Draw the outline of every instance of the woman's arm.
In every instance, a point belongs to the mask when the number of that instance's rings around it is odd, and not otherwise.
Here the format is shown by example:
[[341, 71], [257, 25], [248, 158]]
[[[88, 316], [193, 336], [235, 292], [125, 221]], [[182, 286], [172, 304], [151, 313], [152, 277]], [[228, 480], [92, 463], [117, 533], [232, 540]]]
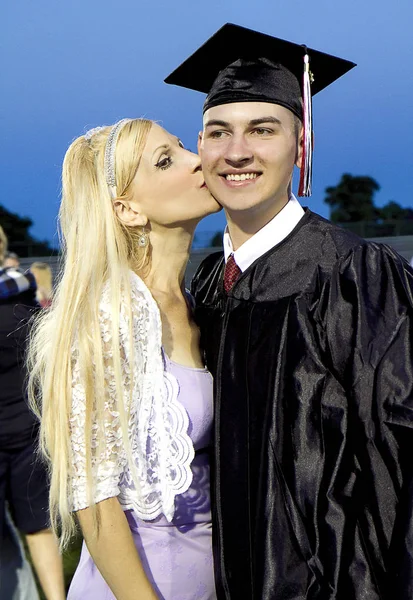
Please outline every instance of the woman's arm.
[[91, 507], [76, 512], [89, 551], [95, 563], [117, 600], [157, 600], [157, 596], [147, 578], [137, 551], [127, 519], [116, 497], [104, 500], [98, 504], [100, 515], [99, 534], [96, 534], [94, 521]]

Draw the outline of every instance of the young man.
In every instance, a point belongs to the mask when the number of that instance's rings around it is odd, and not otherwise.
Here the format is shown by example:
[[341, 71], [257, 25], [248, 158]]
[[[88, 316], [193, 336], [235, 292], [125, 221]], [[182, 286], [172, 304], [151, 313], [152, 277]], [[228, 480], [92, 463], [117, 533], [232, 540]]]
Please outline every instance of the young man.
[[[209, 92], [204, 107], [204, 126], [199, 145], [207, 186], [226, 211], [228, 225], [224, 238], [224, 254], [214, 254], [205, 260], [194, 279], [193, 289], [207, 362], [215, 380], [215, 552], [219, 597], [234, 600], [376, 600], [413, 598], [413, 462], [410, 457], [413, 444], [413, 271], [391, 248], [367, 242], [339, 228], [299, 205], [290, 190], [294, 164], [302, 168], [301, 192], [309, 195], [311, 168], [311, 118], [308, 69], [300, 87], [306, 49], [227, 24], [168, 78], [167, 82]], [[315, 93], [355, 65], [309, 50]]]

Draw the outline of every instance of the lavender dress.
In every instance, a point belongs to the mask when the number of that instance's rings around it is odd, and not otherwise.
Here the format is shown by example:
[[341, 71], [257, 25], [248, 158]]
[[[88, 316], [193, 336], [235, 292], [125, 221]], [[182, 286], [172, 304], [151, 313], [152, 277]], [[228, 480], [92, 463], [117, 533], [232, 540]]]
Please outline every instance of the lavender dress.
[[[188, 491], [176, 498], [176, 511], [172, 523], [168, 523], [165, 517], [161, 516], [152, 521], [142, 521], [130, 510], [125, 512], [145, 571], [160, 600], [212, 600], [216, 598], [213, 568], [211, 540], [211, 522], [209, 480], [209, 459], [208, 448], [210, 444], [213, 415], [212, 394], [212, 377], [207, 370], [188, 367], [175, 363], [165, 356], [165, 368], [175, 376], [179, 385], [179, 399], [187, 411], [190, 423], [189, 434], [193, 442], [196, 453], [192, 466], [193, 481]], [[78, 567], [73, 578], [68, 595], [68, 600], [116, 600], [114, 596], [95, 565], [84, 542]]]

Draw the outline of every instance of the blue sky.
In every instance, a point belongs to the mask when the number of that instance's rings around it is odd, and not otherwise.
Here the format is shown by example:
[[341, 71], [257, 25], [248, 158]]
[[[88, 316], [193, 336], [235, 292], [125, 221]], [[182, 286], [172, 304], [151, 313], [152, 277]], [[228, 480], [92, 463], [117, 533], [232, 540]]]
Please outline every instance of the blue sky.
[[[14, 0], [2, 3], [0, 15], [2, 26], [0, 45], [2, 88], [0, 99], [0, 149], [1, 205], [33, 219], [32, 233], [42, 239], [55, 240], [56, 218], [59, 202], [61, 165], [65, 151], [73, 138], [94, 126], [111, 123], [125, 116], [154, 118], [180, 137], [188, 147], [195, 149], [197, 133], [201, 126], [203, 95], [163, 84], [163, 78], [225, 22], [233, 22], [358, 62], [357, 68], [314, 98], [315, 150], [313, 196], [304, 203], [328, 218], [328, 208], [323, 202], [325, 187], [336, 184], [343, 172], [374, 177], [382, 187], [376, 198], [380, 206], [393, 199], [405, 207], [413, 205], [412, 179], [413, 173], [412, 135], [413, 131], [413, 0], [249, 0], [200, 2], [196, 0], [98, 0]], [[212, 232], [224, 227], [224, 215], [207, 218], [200, 228]]]

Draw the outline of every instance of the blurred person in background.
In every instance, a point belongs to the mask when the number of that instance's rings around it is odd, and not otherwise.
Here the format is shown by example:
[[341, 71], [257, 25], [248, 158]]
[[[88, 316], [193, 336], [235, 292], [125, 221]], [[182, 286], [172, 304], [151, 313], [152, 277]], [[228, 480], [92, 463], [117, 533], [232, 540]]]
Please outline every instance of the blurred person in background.
[[4, 267], [12, 267], [18, 269], [20, 268], [20, 261], [19, 257], [16, 253], [12, 252], [7, 252], [4, 259]]
[[[65, 599], [62, 562], [55, 536], [49, 526], [48, 501], [48, 481], [46, 469], [36, 454], [38, 439], [38, 421], [28, 407], [25, 391], [25, 370], [24, 365], [30, 318], [38, 306], [36, 299], [36, 282], [30, 271], [24, 274], [13, 267], [3, 267], [8, 240], [0, 226], [0, 538], [1, 542], [0, 557], [1, 568], [9, 566], [13, 562], [7, 552], [15, 553], [16, 544], [3, 543], [3, 538], [10, 539], [10, 527], [5, 525], [7, 504], [12, 520], [16, 527], [25, 537], [34, 567], [47, 600], [61, 600]], [[13, 575], [9, 570], [1, 573], [3, 590], [7, 585], [7, 579]], [[23, 589], [19, 597], [25, 597]]]
[[37, 284], [36, 299], [43, 309], [50, 306], [52, 301], [53, 287], [53, 277], [51, 268], [47, 263], [39, 262], [35, 262], [29, 267], [34, 276]]
[[1, 539], [0, 566], [0, 599], [9, 600], [39, 600], [36, 583], [31, 566], [25, 555], [25, 552], [21, 538], [12, 520], [8, 509], [6, 509], [5, 518], [3, 525], [3, 533]]

